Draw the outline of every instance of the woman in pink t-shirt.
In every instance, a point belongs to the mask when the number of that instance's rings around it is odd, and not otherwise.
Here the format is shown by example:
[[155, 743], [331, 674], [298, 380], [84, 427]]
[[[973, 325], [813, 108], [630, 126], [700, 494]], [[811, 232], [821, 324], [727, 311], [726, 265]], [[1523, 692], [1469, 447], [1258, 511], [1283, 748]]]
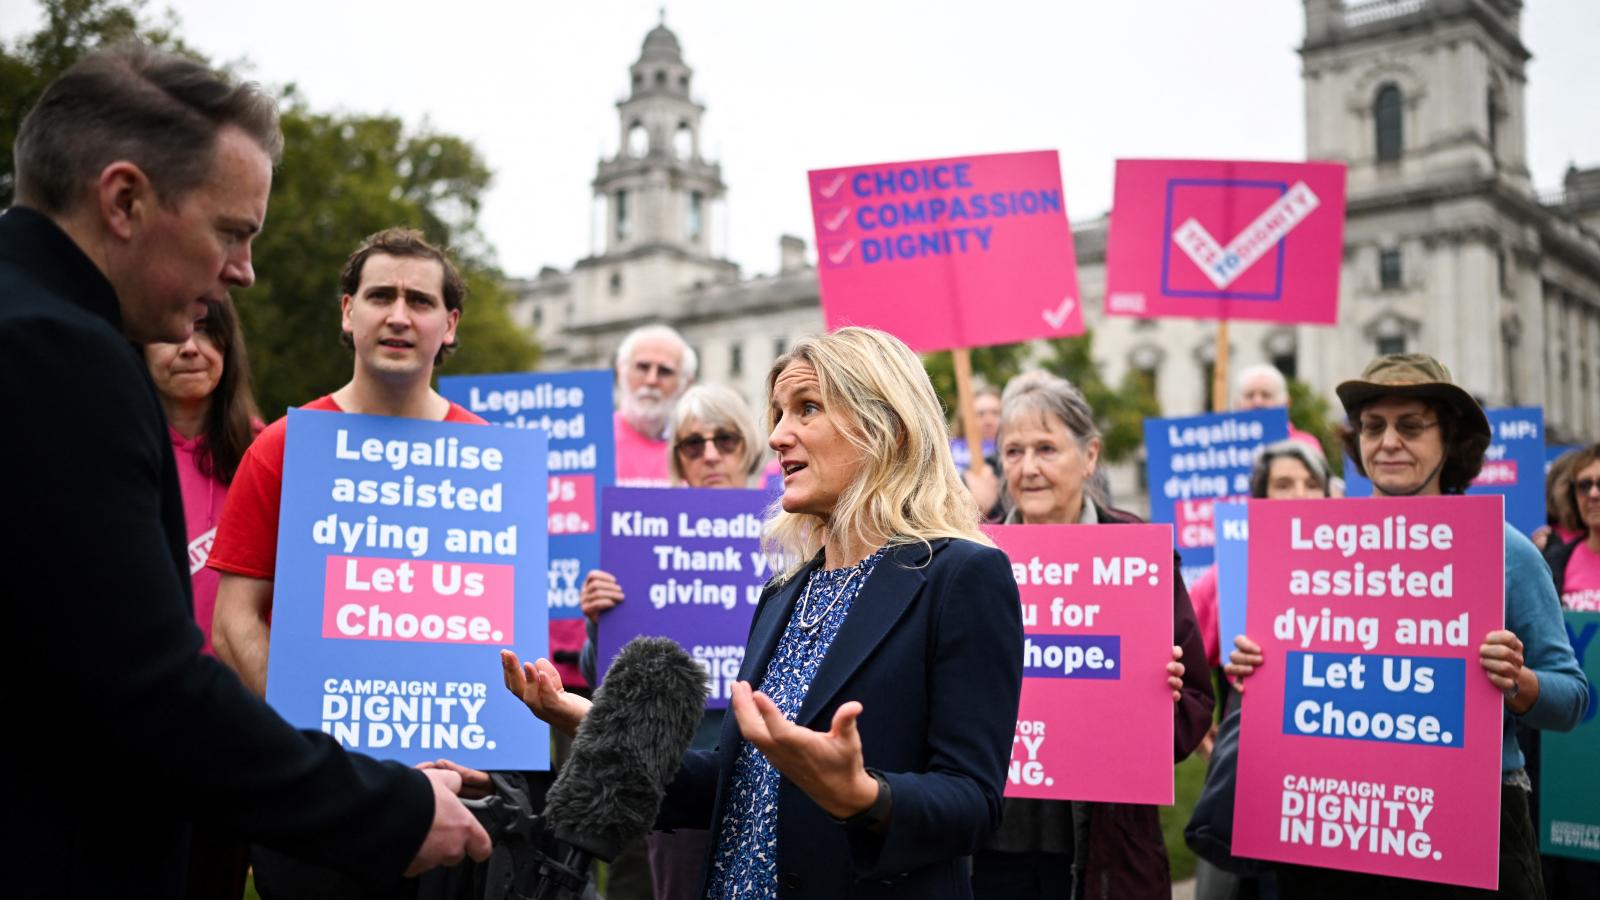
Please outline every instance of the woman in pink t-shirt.
[[1545, 550], [1545, 556], [1550, 565], [1564, 608], [1580, 611], [1600, 611], [1600, 443], [1569, 454], [1570, 460], [1563, 458], [1570, 468], [1567, 498], [1576, 514], [1576, 523], [1582, 527], [1571, 540], [1559, 540], [1553, 535]]
[[[232, 303], [207, 300], [207, 315], [195, 323], [193, 334], [183, 343], [155, 343], [144, 346], [146, 363], [167, 417], [184, 504], [196, 623], [204, 636], [203, 653], [212, 654], [211, 635], [219, 572], [205, 567], [229, 486], [247, 448], [262, 425], [251, 390], [248, 362], [243, 336]], [[197, 831], [193, 836], [185, 900], [236, 900], [244, 894], [247, 846], [230, 837]]]
[[168, 420], [184, 503], [195, 617], [204, 637], [203, 652], [212, 654], [211, 631], [219, 574], [206, 565], [226, 494], [246, 449], [262, 425], [251, 390], [248, 361], [243, 336], [231, 302], [207, 301], [207, 316], [196, 322], [192, 336], [183, 343], [154, 343], [145, 346], [145, 358]]

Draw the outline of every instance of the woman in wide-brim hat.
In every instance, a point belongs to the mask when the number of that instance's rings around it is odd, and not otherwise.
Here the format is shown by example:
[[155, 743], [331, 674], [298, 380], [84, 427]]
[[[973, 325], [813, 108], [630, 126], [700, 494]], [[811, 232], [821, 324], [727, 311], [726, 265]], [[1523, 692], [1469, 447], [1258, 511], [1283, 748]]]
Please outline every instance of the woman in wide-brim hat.
[[[1543, 898], [1537, 835], [1529, 811], [1530, 782], [1516, 737], [1516, 725], [1543, 730], [1571, 731], [1587, 709], [1588, 684], [1568, 640], [1558, 599], [1543, 559], [1528, 538], [1505, 524], [1504, 628], [1486, 633], [1479, 648], [1480, 664], [1488, 680], [1503, 694], [1502, 783], [1499, 822], [1471, 822], [1472, 827], [1499, 828], [1499, 889], [1492, 897]], [[1485, 414], [1472, 396], [1454, 383], [1447, 368], [1426, 354], [1396, 354], [1373, 359], [1358, 379], [1344, 382], [1336, 389], [1348, 417], [1343, 444], [1358, 470], [1371, 479], [1377, 497], [1437, 496], [1464, 493], [1480, 469], [1492, 435]], [[1299, 898], [1466, 897], [1490, 896], [1479, 890], [1391, 877], [1287, 865], [1278, 871], [1282, 896]], [[1230, 678], [1243, 679], [1264, 662], [1260, 645], [1240, 635], [1226, 670]]]

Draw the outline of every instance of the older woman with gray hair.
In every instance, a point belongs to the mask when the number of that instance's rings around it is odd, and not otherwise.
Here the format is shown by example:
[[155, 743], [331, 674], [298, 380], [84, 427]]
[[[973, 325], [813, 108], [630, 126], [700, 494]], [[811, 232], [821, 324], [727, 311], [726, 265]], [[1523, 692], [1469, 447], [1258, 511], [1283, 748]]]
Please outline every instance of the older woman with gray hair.
[[[746, 401], [734, 390], [721, 384], [700, 384], [689, 388], [674, 405], [668, 429], [667, 464], [671, 487], [710, 488], [745, 488], [753, 486], [765, 458], [765, 440]], [[700, 865], [710, 835], [703, 829], [681, 829], [674, 832], [653, 832], [646, 842], [651, 884], [645, 888], [659, 900], [691, 897], [699, 885]], [[600, 617], [625, 599], [623, 591], [613, 574], [596, 568], [586, 574], [580, 594], [580, 606], [587, 620], [588, 631], [578, 662], [585, 678], [593, 685], [597, 680], [596, 644]], [[721, 729], [724, 712], [710, 709], [701, 723], [693, 746], [709, 749]], [[623, 869], [640, 869], [638, 856], [628, 855]]]
[[[973, 889], [978, 900], [1023, 900], [1053, 897], [1169, 900], [1171, 893], [1170, 872], [1156, 806], [1150, 805], [1006, 799], [1001, 829], [973, 859]], [[1044, 372], [1030, 372], [1012, 380], [1003, 393], [998, 447], [1012, 506], [1006, 523], [1112, 525], [1140, 522], [1137, 516], [1108, 507], [1092, 487], [1102, 444], [1094, 413], [1080, 391], [1066, 380]], [[1175, 726], [1174, 760], [1181, 761], [1201, 742], [1210, 725], [1213, 699], [1196, 618], [1181, 580], [1174, 579], [1173, 602], [1175, 646], [1165, 674], [1173, 693]], [[1112, 727], [1110, 723], [1083, 722], [1081, 728]]]

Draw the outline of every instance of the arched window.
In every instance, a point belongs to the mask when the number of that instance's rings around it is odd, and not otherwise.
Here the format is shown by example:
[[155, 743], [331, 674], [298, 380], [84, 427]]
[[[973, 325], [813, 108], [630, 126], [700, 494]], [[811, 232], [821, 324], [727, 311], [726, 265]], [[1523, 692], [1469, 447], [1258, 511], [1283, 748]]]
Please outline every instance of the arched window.
[[676, 158], [681, 159], [691, 159], [693, 155], [693, 137], [692, 132], [687, 122], [680, 122], [674, 134], [673, 143], [673, 151]]
[[618, 240], [627, 240], [631, 234], [631, 226], [630, 211], [628, 203], [629, 197], [625, 190], [618, 190], [615, 195], [614, 211], [615, 219], [615, 235]]
[[642, 157], [647, 154], [649, 146], [648, 132], [640, 122], [635, 121], [629, 128], [628, 137], [628, 155], [635, 157]]
[[699, 241], [704, 225], [704, 197], [701, 192], [691, 192], [687, 219], [689, 237], [690, 241]]
[[1400, 89], [1394, 83], [1385, 83], [1377, 92], [1373, 106], [1375, 129], [1376, 157], [1379, 162], [1398, 161], [1401, 155], [1403, 144], [1402, 119], [1403, 104]]
[[1498, 156], [1498, 131], [1499, 121], [1504, 114], [1495, 89], [1491, 87], [1487, 92], [1486, 101], [1487, 130], [1486, 134], [1488, 146], [1491, 156]]

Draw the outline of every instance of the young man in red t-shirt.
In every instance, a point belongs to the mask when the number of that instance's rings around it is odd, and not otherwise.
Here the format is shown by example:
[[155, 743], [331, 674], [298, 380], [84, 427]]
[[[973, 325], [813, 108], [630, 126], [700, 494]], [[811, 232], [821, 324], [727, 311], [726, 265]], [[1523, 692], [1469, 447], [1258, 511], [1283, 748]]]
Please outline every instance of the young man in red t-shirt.
[[[466, 286], [449, 258], [410, 229], [388, 229], [369, 237], [347, 261], [340, 278], [343, 342], [355, 351], [352, 381], [336, 391], [307, 404], [302, 408], [483, 424], [483, 419], [440, 396], [431, 386], [433, 370], [454, 349]], [[264, 697], [269, 643], [287, 418], [274, 422], [258, 436], [243, 459], [226, 502], [207, 566], [221, 571], [212, 638], [218, 658], [235, 670], [253, 692]]]

